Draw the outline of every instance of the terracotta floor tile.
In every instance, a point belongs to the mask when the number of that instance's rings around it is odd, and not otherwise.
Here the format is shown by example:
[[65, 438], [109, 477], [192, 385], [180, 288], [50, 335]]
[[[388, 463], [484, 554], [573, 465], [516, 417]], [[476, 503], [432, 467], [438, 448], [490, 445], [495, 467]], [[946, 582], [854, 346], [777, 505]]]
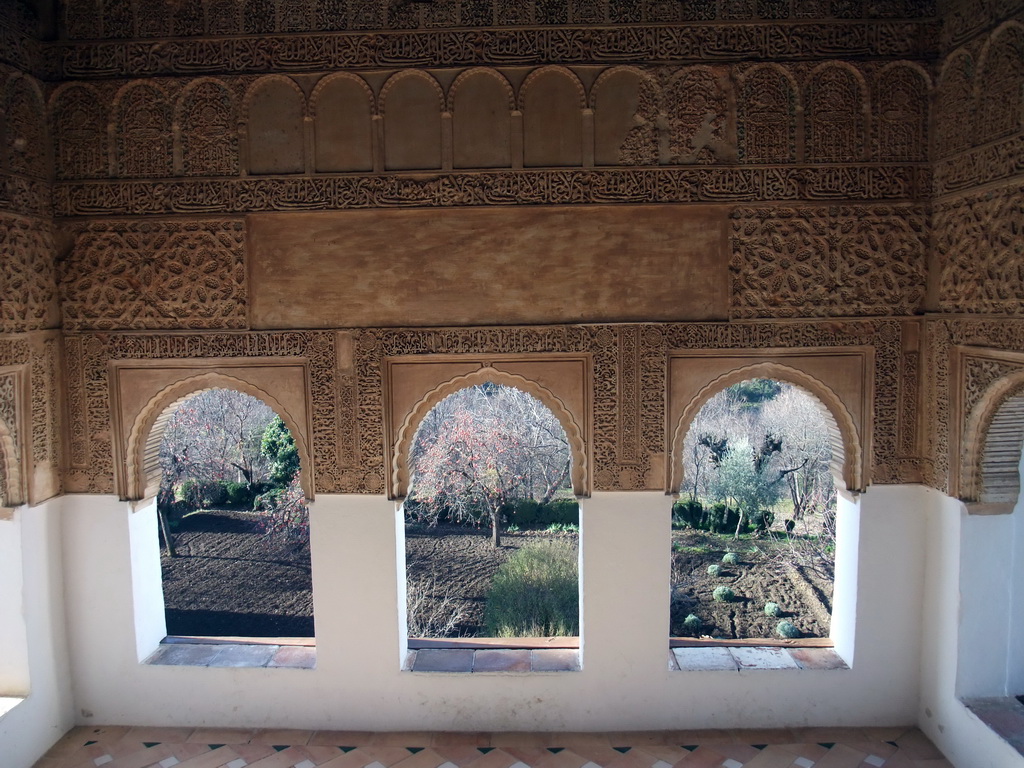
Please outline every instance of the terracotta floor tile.
[[790, 729], [740, 729], [731, 732], [735, 734], [737, 742], [747, 744], [777, 744], [792, 743], [797, 741], [794, 731]]
[[842, 744], [838, 744], [830, 749], [828, 753], [815, 763], [814, 768], [859, 768], [866, 754], [860, 751], [847, 747]]
[[673, 765], [690, 752], [681, 746], [667, 745], [649, 745], [644, 747], [644, 751], [650, 754], [657, 759]]
[[197, 728], [188, 737], [187, 742], [212, 744], [244, 744], [249, 742], [255, 733], [254, 729], [226, 728]]
[[433, 751], [446, 760], [458, 766], [463, 766], [479, 758], [481, 754], [475, 746], [463, 745], [452, 745], [444, 744], [432, 746]]
[[816, 743], [793, 743], [787, 744], [777, 745], [779, 749], [784, 750], [796, 757], [801, 757], [813, 761], [817, 761], [827, 753], [828, 749]]
[[573, 748], [581, 746], [610, 746], [609, 739], [607, 733], [601, 732], [562, 732], [557, 735], [558, 744], [553, 746], [560, 746], [569, 748]]
[[104, 768], [145, 768], [171, 756], [177, 757], [174, 745], [165, 743], [148, 748], [139, 743], [138, 749], [107, 764]]
[[355, 750], [350, 752], [344, 753], [333, 759], [325, 763], [321, 764], [318, 768], [362, 768], [374, 761], [368, 756], [360, 750]]
[[[232, 745], [232, 749], [241, 757], [251, 764], [256, 763], [276, 754], [280, 754], [270, 744], [260, 743], [249, 743]], [[261, 768], [270, 768], [270, 766], [265, 767], [261, 766]]]
[[547, 750], [547, 754], [542, 756], [539, 760], [530, 763], [531, 767], [536, 768], [579, 768], [588, 762], [588, 759], [571, 749], [565, 748], [554, 748]]
[[432, 748], [425, 748], [412, 754], [407, 758], [395, 764], [395, 768], [436, 768], [450, 761]]
[[309, 760], [318, 766], [331, 760], [343, 754], [337, 747], [329, 746], [320, 746], [302, 745], [294, 747], [304, 758]]
[[430, 745], [434, 735], [428, 731], [394, 731], [390, 732], [377, 732], [364, 742], [369, 745], [374, 745], [404, 747], [425, 747]]
[[306, 758], [295, 749], [290, 747], [281, 751], [277, 751], [266, 745], [248, 745], [249, 748], [258, 747], [267, 747], [270, 753], [259, 757], [250, 757], [240, 749], [236, 748], [242, 758], [247, 760], [248, 764], [247, 768], [292, 768], [297, 763]]
[[819, 670], [833, 670], [848, 669], [847, 665], [835, 651], [829, 648], [794, 648], [788, 650], [790, 655], [802, 669]]
[[687, 757], [676, 764], [677, 768], [720, 768], [725, 757], [714, 748], [700, 746]]
[[580, 669], [579, 651], [575, 649], [536, 649], [531, 652], [532, 667], [534, 672], [576, 671]]
[[478, 759], [467, 764], [458, 763], [460, 768], [507, 768], [517, 762], [515, 758], [507, 753], [503, 749], [497, 748], [481, 755]]
[[166, 644], [161, 646], [142, 663], [149, 665], [172, 666], [207, 666], [218, 653], [222, 646], [206, 644]]
[[364, 752], [369, 755], [376, 761], [387, 768], [404, 760], [411, 754], [406, 748], [393, 746], [379, 745], [372, 745], [359, 748]]
[[179, 763], [172, 768], [221, 768], [232, 760], [237, 759], [238, 756], [230, 746], [224, 746], [211, 751], [206, 752]]
[[358, 746], [362, 744], [367, 744], [373, 736], [373, 732], [363, 731], [320, 730], [314, 731], [307, 743], [311, 745], [332, 746]]
[[549, 754], [544, 747], [507, 746], [502, 748], [504, 752], [527, 765], [532, 767], [544, 757]]
[[758, 754], [748, 761], [744, 763], [744, 768], [789, 768], [793, 765], [795, 758], [790, 752], [777, 746], [773, 745], [761, 750]]
[[905, 733], [896, 740], [898, 746], [901, 754], [904, 753], [909, 757], [920, 759], [943, 759], [943, 755], [927, 738], [921, 731], [915, 728]]
[[185, 742], [194, 729], [190, 728], [156, 727], [131, 727], [123, 738], [126, 739], [136, 740], [140, 742]]
[[251, 741], [255, 743], [261, 743], [275, 745], [306, 745], [313, 734], [313, 731], [297, 729], [258, 729], [252, 736]]
[[552, 734], [545, 732], [493, 732], [491, 736], [491, 746], [504, 748], [509, 747], [539, 747], [556, 746], [551, 743], [554, 739]]

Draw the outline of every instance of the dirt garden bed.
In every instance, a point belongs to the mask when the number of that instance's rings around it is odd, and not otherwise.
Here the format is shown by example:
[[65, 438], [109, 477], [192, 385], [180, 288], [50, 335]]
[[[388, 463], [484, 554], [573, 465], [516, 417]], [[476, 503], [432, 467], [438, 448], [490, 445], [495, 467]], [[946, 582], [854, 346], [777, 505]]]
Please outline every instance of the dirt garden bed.
[[[168, 634], [267, 637], [310, 637], [314, 634], [308, 545], [300, 549], [270, 545], [251, 514], [234, 511], [205, 511], [184, 517], [174, 539], [178, 557], [162, 556]], [[681, 621], [691, 612], [703, 620], [700, 635], [719, 638], [773, 638], [779, 618], [765, 616], [764, 603], [774, 601], [804, 637], [828, 637], [832, 595], [831, 572], [785, 565], [786, 545], [777, 541], [749, 539], [737, 541], [696, 531], [673, 531], [671, 635], [689, 636]], [[526, 531], [504, 533], [502, 548], [491, 547], [489, 530], [454, 527], [425, 528], [409, 526], [405, 534], [408, 579], [432, 583], [433, 591], [424, 596], [427, 602], [449, 600], [449, 607], [463, 613], [450, 636], [472, 637], [482, 632], [484, 606], [494, 572], [514, 551], [531, 541], [571, 537], [575, 534]], [[726, 551], [737, 551], [740, 561], [717, 577], [707, 575], [707, 566], [718, 563]], [[731, 587], [738, 597], [734, 603], [715, 603], [710, 594], [719, 584]]]

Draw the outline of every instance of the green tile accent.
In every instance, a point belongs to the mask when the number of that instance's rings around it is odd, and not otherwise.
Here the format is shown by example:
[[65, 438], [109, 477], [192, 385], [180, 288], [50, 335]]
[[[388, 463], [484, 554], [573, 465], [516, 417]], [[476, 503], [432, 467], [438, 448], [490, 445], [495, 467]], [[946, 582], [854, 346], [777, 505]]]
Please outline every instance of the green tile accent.
[[697, 749], [699, 745], [682, 745], [682, 748], [692, 752], [696, 750]]
[[280, 752], [285, 750], [289, 748], [289, 745], [272, 745], [272, 747], [275, 751]]
[[339, 748], [342, 752], [347, 753], [357, 749], [357, 747], [353, 746], [339, 746]]
[[818, 745], [823, 747], [827, 749], [832, 749], [835, 745], [835, 743], [823, 743], [819, 742]]
[[482, 754], [487, 754], [492, 751], [493, 751], [494, 748], [490, 747], [477, 747], [478, 751]]
[[208, 749], [213, 750], [218, 749], [226, 745], [222, 744], [208, 744]]
[[628, 753], [631, 749], [631, 747], [613, 747], [613, 749], [623, 754], [624, 754]]
[[406, 749], [412, 754], [416, 754], [424, 749], [421, 747], [407, 747]]
[[151, 748], [160, 744], [160, 742], [143, 742], [143, 746], [148, 749], [149, 748]]
[[547, 748], [549, 752], [553, 754], [557, 754], [561, 752], [565, 748]]

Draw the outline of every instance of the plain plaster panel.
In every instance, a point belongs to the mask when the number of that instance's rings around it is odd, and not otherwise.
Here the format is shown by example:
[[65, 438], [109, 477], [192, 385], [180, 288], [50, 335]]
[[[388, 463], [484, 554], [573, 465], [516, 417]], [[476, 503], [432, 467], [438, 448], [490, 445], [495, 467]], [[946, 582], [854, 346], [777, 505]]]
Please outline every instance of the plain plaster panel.
[[547, 207], [355, 211], [249, 215], [248, 220], [251, 317], [253, 328], [305, 328], [723, 319], [728, 310], [728, 207], [575, 206], [570, 209]]
[[917, 499], [908, 499], [924, 513], [927, 523], [923, 530], [927, 551], [922, 635], [920, 644], [921, 692], [917, 724], [953, 765], [974, 768], [1006, 768], [1024, 765], [1024, 760], [1015, 750], [962, 704], [956, 693], [961, 600], [960, 591], [961, 529], [966, 510], [962, 502], [928, 488], [905, 489]]
[[[64, 499], [54, 499], [31, 508], [23, 507], [16, 512], [20, 527], [20, 555], [17, 559], [21, 563], [20, 598], [24, 613], [23, 631], [27, 640], [27, 663], [31, 694], [0, 718], [0, 763], [6, 768], [30, 768], [52, 744], [73, 725], [72, 695], [64, 616], [64, 596], [61, 557], [61, 517]], [[0, 521], [0, 527], [10, 524]]]
[[437, 674], [402, 672], [400, 618], [402, 528], [393, 502], [373, 496], [319, 495], [311, 513], [313, 589], [317, 640], [317, 669], [149, 667], [138, 663], [133, 631], [132, 543], [130, 507], [109, 496], [67, 496], [66, 566], [76, 702], [83, 723], [412, 730], [621, 730], [910, 724], [916, 715], [923, 565], [920, 542], [923, 518], [914, 505], [919, 496], [877, 487], [861, 499], [856, 660], [851, 670], [800, 670], [725, 672], [681, 672], [668, 670], [669, 526], [671, 498], [657, 492], [599, 493], [583, 503], [583, 670], [552, 674]]

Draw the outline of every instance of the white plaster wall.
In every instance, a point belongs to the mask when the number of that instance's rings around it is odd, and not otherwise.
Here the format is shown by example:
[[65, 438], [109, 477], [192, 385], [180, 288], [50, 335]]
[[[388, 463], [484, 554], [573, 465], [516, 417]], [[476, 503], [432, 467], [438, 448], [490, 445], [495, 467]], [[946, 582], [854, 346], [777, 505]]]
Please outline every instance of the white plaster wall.
[[[10, 521], [0, 521], [0, 569], [2, 576], [0, 595], [0, 656], [4, 657], [5, 681], [27, 686], [28, 696], [0, 718], [0, 763], [6, 768], [28, 768], [74, 724], [63, 607], [63, 580], [61, 564], [61, 500], [57, 499], [31, 508], [19, 507]], [[0, 695], [17, 691], [0, 689]]]
[[136, 633], [134, 613], [140, 609], [131, 584], [146, 584], [147, 557], [132, 556], [131, 539], [148, 528], [156, 552], [156, 527], [131, 515], [152, 515], [152, 510], [136, 512], [109, 496], [67, 496], [65, 563], [74, 687], [80, 722], [164, 725], [217, 725], [400, 730], [606, 730], [892, 724], [912, 724], [917, 714], [919, 674], [917, 660], [924, 572], [923, 515], [916, 505], [920, 491], [878, 488], [844, 511], [847, 526], [856, 529], [854, 669], [841, 671], [670, 672], [667, 659], [670, 499], [659, 493], [602, 493], [582, 503], [583, 669], [579, 673], [448, 675], [400, 672], [400, 522], [393, 503], [377, 497], [320, 495], [311, 512], [313, 583], [318, 662], [316, 670], [160, 667], [139, 665], [138, 656], [153, 630]]
[[[982, 537], [975, 535], [985, 528], [996, 534], [1007, 523], [968, 516], [963, 503], [930, 489], [915, 489], [920, 508], [926, 513], [927, 565], [925, 584], [923, 637], [921, 645], [921, 708], [918, 722], [921, 728], [954, 765], [966, 768], [1010, 768], [1024, 765], [1024, 758], [962, 705], [957, 695], [958, 655], [968, 667], [961, 674], [964, 689], [980, 684], [972, 675], [991, 682], [991, 671], [984, 669], [984, 659], [964, 659], [960, 651], [960, 637], [973, 644], [979, 641], [973, 630], [965, 626], [961, 619], [974, 620], [978, 607], [975, 595], [961, 594], [961, 564], [970, 567], [985, 561]], [[971, 576], [967, 574], [967, 592], [971, 591]]]

